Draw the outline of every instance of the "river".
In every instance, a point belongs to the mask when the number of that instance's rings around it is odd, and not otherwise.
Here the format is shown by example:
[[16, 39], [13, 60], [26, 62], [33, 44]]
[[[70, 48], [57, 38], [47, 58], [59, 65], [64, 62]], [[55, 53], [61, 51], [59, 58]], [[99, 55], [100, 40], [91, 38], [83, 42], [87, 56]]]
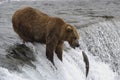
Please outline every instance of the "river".
[[[68, 1], [60, 0], [54, 1], [56, 0], [49, 0], [45, 1], [41, 0], [40, 1], [36, 0], [27, 1], [23, 0], [1, 0], [0, 5], [0, 80], [120, 80], [120, 48], [119, 50], [120, 44], [120, 9], [119, 11], [120, 5], [120, 1], [118, 0], [108, 0], [110, 1], [104, 0], [84, 0], [86, 1], [80, 0], [81, 1], [76, 0], [74, 1], [70, 0]], [[62, 17], [60, 18], [64, 19], [64, 21], [73, 25], [76, 27], [80, 35], [80, 47], [76, 49], [72, 49], [65, 41], [65, 46], [63, 52], [63, 62], [60, 62], [56, 55], [54, 60], [56, 65], [57, 69], [48, 61], [45, 55], [45, 45], [39, 43], [35, 43], [34, 45], [31, 43], [27, 43], [25, 44], [33, 50], [36, 61], [31, 61], [31, 65], [24, 62], [21, 63], [19, 60], [14, 59], [10, 59], [5, 56], [9, 53], [5, 50], [16, 43], [21, 43], [21, 41], [17, 35], [13, 30], [11, 20], [13, 13], [18, 9], [27, 6], [31, 6], [40, 10], [52, 16]], [[89, 59], [90, 65], [90, 69], [87, 79], [85, 76], [85, 65], [83, 60], [82, 53], [81, 51], [85, 51]]]

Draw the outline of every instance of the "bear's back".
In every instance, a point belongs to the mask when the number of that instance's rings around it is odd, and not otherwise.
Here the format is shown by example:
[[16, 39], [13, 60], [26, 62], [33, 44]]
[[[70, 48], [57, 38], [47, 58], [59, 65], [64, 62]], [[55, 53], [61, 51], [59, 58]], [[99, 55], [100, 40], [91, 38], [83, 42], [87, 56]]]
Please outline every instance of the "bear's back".
[[17, 10], [13, 16], [12, 15], [12, 19], [13, 27], [16, 33], [25, 41], [31, 41], [29, 42], [35, 41], [34, 36], [35, 38], [35, 33], [38, 32], [37, 34], [44, 34], [43, 31], [44, 31], [46, 26], [45, 27], [45, 23], [47, 23], [49, 19], [49, 16], [46, 14], [45, 14], [38, 10], [30, 7], [28, 7], [21, 9]]
[[18, 18], [21, 23], [23, 22], [21, 21], [29, 23], [28, 22], [30, 23], [32, 22], [41, 21], [38, 19], [43, 19], [41, 20], [49, 18], [48, 17], [48, 15], [43, 13], [40, 11], [31, 7], [25, 7], [25, 8], [17, 10], [13, 16], [13, 20], [14, 18]]

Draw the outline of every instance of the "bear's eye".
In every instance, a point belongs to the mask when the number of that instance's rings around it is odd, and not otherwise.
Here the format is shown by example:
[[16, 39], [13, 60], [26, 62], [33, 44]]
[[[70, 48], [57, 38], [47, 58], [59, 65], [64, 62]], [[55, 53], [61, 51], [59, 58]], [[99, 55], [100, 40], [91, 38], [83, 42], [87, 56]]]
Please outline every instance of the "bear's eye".
[[76, 40], [78, 38], [76, 37], [71, 37]]

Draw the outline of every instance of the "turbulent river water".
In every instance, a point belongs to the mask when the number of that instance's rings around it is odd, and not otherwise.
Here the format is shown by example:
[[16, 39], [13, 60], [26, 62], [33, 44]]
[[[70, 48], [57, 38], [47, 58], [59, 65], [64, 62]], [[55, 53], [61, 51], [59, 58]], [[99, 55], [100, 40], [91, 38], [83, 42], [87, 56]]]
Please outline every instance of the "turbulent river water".
[[[66, 1], [62, 0], [61, 2], [60, 0], [54, 1], [50, 0], [44, 1], [39, 1], [33, 0], [35, 1], [7, 0], [1, 0], [0, 5], [0, 80], [87, 80], [120, 80], [120, 26], [120, 4], [119, 0], [99, 1], [95, 0], [77, 1], [78, 0], [72, 1]], [[60, 62], [56, 55], [54, 60], [56, 65], [57, 69], [48, 61], [45, 55], [45, 45], [38, 43], [33, 44], [31, 43], [26, 43], [26, 44], [34, 53], [36, 60], [34, 61], [27, 62], [21, 61], [17, 59], [12, 58], [12, 59], [7, 57], [6, 55], [9, 54], [6, 50], [8, 49], [8, 47], [12, 46], [17, 43], [21, 43], [21, 41], [17, 35], [13, 30], [11, 20], [11, 18], [14, 12], [18, 9], [26, 6], [31, 6], [40, 10], [52, 16], [56, 16], [60, 17], [65, 20], [65, 22], [69, 23], [75, 26], [77, 29], [80, 35], [80, 47], [76, 49], [72, 49], [65, 41], [65, 45], [63, 53], [64, 53], [63, 58], [63, 62]], [[81, 51], [85, 51], [86, 52], [89, 59], [90, 65], [90, 69], [87, 79], [85, 76], [85, 66], [82, 55]]]

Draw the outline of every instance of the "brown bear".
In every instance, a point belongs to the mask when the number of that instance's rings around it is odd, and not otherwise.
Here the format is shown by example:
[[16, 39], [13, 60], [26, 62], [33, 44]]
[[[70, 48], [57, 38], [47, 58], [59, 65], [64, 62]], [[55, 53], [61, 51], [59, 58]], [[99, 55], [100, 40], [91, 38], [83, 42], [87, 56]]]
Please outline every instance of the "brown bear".
[[12, 22], [14, 30], [20, 37], [21, 38], [23, 39], [23, 42], [38, 42], [46, 44], [46, 55], [49, 60], [54, 64], [53, 60], [54, 52], [54, 50], [60, 60], [62, 61], [62, 55], [63, 45], [64, 41], [68, 41], [68, 42], [72, 48], [79, 47], [79, 41], [78, 43], [79, 35], [77, 32], [76, 28], [72, 26], [71, 25], [64, 22], [61, 18], [49, 16], [46, 14], [34, 8], [30, 7], [27, 7], [20, 9], [16, 11], [12, 17]]

